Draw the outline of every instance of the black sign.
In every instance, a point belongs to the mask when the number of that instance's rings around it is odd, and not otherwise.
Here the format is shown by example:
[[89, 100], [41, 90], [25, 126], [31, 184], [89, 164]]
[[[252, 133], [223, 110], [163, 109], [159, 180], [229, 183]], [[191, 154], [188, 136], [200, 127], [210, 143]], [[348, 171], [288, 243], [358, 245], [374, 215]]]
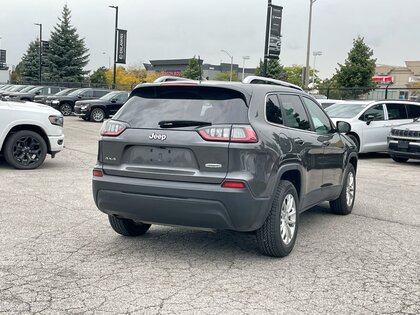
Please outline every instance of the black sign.
[[0, 63], [6, 63], [6, 50], [0, 50]]
[[48, 56], [49, 52], [49, 41], [42, 41], [41, 44], [41, 48], [42, 56], [44, 56], [44, 57]]
[[266, 50], [268, 53], [266, 58], [275, 59], [279, 59], [281, 48], [281, 33], [282, 13], [283, 7], [279, 6], [271, 5], [269, 9], [270, 11], [268, 25], [268, 42], [265, 44], [268, 45]]
[[127, 37], [127, 30], [118, 29], [117, 36], [118, 41], [117, 42], [117, 58], [116, 63], [126, 64], [126, 57]]

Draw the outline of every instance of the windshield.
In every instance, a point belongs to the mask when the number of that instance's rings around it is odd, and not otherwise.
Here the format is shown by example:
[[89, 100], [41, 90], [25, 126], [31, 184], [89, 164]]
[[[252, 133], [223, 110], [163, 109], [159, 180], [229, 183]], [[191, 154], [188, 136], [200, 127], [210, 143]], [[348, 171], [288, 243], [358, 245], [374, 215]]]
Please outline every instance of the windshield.
[[99, 98], [102, 100], [110, 100], [115, 97], [119, 95], [122, 92], [116, 91], [108, 93], [101, 97]]
[[20, 92], [27, 92], [37, 87], [34, 86], [28, 86], [20, 90]]
[[76, 96], [80, 94], [86, 90], [84, 89], [80, 89], [76, 90], [66, 95], [71, 96]]
[[330, 117], [339, 118], [350, 118], [354, 117], [360, 113], [367, 105], [368, 104], [360, 103], [337, 103], [326, 108], [325, 110]]
[[75, 90], [73, 89], [65, 89], [55, 94], [56, 95], [58, 96], [63, 95], [67, 95], [73, 91]]
[[248, 123], [248, 109], [242, 95], [238, 92], [222, 88], [204, 87], [173, 86], [163, 87], [158, 87], [142, 88], [134, 92], [134, 94], [123, 107], [114, 117], [114, 119], [127, 122], [133, 128], [159, 128], [163, 126], [158, 122], [171, 121], [183, 121], [182, 125], [185, 126], [185, 121], [188, 121], [187, 125], [191, 125], [191, 121], [208, 124]]
[[19, 85], [17, 86], [15, 86], [8, 91], [13, 92], [15, 92], [20, 91], [25, 88], [25, 86]]

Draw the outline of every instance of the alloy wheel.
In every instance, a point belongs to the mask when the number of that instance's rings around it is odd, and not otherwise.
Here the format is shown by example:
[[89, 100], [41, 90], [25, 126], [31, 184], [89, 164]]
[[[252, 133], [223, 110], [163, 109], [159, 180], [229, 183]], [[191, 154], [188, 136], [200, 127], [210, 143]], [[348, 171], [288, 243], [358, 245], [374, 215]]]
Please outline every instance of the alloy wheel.
[[347, 206], [350, 207], [351, 207], [354, 199], [355, 185], [355, 181], [354, 174], [351, 172], [349, 172], [347, 178], [346, 194], [346, 198]]
[[35, 138], [29, 136], [25, 136], [17, 140], [13, 146], [13, 157], [15, 161], [24, 166], [28, 166], [37, 162], [41, 158], [42, 154], [42, 147], [40, 142]]
[[281, 224], [280, 229], [281, 233], [281, 237], [285, 245], [288, 245], [292, 240], [294, 236], [296, 227], [296, 203], [295, 199], [292, 194], [287, 194], [284, 199], [281, 208]]

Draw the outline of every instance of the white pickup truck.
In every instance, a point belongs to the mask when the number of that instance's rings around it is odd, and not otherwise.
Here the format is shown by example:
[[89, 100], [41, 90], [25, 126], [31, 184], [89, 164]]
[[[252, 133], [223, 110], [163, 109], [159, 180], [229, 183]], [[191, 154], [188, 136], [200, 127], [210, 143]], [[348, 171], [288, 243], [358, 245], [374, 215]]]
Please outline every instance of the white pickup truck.
[[61, 151], [64, 145], [63, 122], [63, 117], [60, 112], [48, 106], [35, 103], [25, 102], [10, 102], [0, 101], [0, 152], [8, 163], [15, 168], [20, 169], [34, 169], [40, 166], [44, 161], [48, 153], [54, 158], [55, 154]]

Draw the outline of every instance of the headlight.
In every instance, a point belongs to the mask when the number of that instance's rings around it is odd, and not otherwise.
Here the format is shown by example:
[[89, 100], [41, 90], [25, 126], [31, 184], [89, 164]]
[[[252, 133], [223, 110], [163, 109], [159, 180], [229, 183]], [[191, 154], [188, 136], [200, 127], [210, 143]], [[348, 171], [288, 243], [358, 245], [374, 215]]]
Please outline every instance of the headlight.
[[90, 104], [84, 104], [86, 105], [81, 105], [80, 109], [81, 107], [81, 110], [85, 110], [89, 105]]
[[52, 102], [50, 103], [55, 104], [59, 104], [59, 100], [52, 100]]
[[52, 115], [50, 116], [49, 117], [49, 121], [52, 123], [50, 124], [56, 125], [62, 127], [63, 125], [63, 116], [59, 116]]

